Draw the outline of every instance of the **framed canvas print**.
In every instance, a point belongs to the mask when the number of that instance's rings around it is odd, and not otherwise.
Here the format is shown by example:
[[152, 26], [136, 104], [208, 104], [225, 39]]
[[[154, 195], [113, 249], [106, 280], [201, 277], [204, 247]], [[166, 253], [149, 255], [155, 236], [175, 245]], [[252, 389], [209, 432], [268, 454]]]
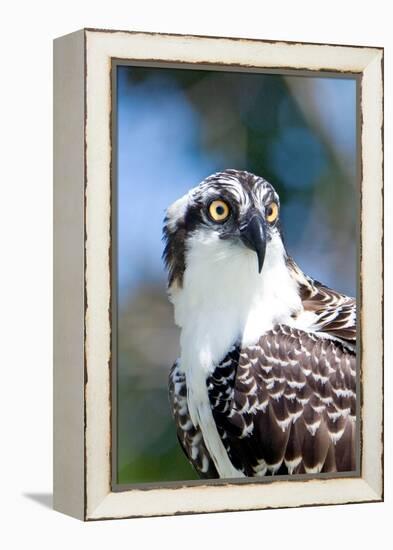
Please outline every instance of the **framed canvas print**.
[[54, 505], [57, 510], [84, 520], [380, 501], [383, 497], [383, 220], [383, 50], [378, 48], [84, 29], [54, 41], [54, 213], [55, 217], [54, 442]]

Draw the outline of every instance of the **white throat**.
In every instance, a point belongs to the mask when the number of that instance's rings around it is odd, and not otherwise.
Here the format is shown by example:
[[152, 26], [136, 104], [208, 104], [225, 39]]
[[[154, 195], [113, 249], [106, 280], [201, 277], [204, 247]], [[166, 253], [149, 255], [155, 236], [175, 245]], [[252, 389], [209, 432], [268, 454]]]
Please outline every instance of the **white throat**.
[[186, 257], [186, 267], [182, 288], [171, 289], [170, 296], [175, 308], [175, 323], [182, 328], [181, 345], [182, 354], [191, 349], [198, 356], [201, 350], [210, 356], [209, 372], [222, 360], [231, 346], [238, 341], [244, 346], [253, 345], [262, 334], [271, 329], [276, 323], [290, 323], [292, 314], [300, 311], [302, 307], [296, 282], [289, 272], [285, 260], [285, 254], [282, 242], [279, 236], [275, 235], [267, 245], [264, 265], [260, 275], [257, 269], [257, 258], [255, 253], [241, 245], [234, 245], [221, 239], [214, 233], [197, 232], [190, 240]]
[[221, 477], [238, 477], [243, 475], [233, 467], [218, 435], [212, 415], [206, 385], [206, 380], [234, 344], [239, 343], [243, 346], [255, 344], [261, 335], [278, 323], [291, 324], [291, 315], [302, 310], [297, 284], [288, 271], [285, 261], [285, 254], [282, 242], [278, 234], [268, 242], [262, 272], [258, 274], [256, 253], [240, 245], [235, 245], [221, 239], [216, 234], [199, 231], [188, 242], [185, 271], [182, 288], [171, 288], [170, 296], [175, 308], [175, 321], [181, 328], [181, 348], [180, 365], [186, 376], [188, 391], [188, 404], [192, 423], [200, 426], [207, 446]]

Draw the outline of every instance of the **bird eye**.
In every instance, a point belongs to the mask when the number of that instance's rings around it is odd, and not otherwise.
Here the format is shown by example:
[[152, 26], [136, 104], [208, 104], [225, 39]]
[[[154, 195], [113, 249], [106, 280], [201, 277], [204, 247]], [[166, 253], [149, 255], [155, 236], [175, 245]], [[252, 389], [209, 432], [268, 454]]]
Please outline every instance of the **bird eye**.
[[265, 216], [268, 223], [274, 223], [276, 220], [278, 216], [278, 211], [279, 211], [277, 203], [273, 202], [266, 207]]
[[224, 222], [228, 218], [230, 213], [230, 209], [227, 203], [222, 200], [215, 200], [210, 203], [208, 211], [210, 216], [213, 221], [218, 222]]

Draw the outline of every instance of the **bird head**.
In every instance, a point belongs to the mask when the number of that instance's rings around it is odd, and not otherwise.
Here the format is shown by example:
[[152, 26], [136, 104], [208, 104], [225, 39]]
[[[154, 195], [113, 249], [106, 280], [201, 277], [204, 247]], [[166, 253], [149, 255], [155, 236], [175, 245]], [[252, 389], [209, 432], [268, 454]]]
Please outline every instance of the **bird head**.
[[252, 251], [255, 265], [255, 272], [261, 274], [263, 270], [266, 254], [270, 243], [278, 240], [280, 244], [280, 251], [283, 251], [279, 221], [280, 204], [278, 195], [272, 185], [262, 178], [248, 172], [229, 169], [209, 176], [168, 208], [164, 224], [164, 239], [166, 243], [163, 256], [168, 272], [170, 286], [174, 283], [181, 287], [184, 273], [187, 267], [187, 258], [192, 249], [214, 248], [215, 254], [220, 256], [220, 250], [243, 251]]

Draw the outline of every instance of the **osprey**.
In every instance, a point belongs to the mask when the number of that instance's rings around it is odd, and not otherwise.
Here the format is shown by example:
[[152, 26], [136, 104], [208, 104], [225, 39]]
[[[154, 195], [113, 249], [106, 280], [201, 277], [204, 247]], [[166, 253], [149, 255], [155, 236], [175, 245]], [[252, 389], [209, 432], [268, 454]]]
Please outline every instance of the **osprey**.
[[168, 293], [173, 304], [176, 324], [181, 328], [180, 357], [171, 369], [169, 380], [169, 395], [179, 441], [186, 455], [201, 477], [216, 478], [347, 471], [355, 470], [356, 368], [356, 300], [329, 288], [305, 275], [287, 253], [281, 236], [279, 196], [272, 185], [262, 178], [244, 171], [226, 170], [210, 176], [168, 208], [164, 224], [165, 249], [163, 254], [168, 273]]

